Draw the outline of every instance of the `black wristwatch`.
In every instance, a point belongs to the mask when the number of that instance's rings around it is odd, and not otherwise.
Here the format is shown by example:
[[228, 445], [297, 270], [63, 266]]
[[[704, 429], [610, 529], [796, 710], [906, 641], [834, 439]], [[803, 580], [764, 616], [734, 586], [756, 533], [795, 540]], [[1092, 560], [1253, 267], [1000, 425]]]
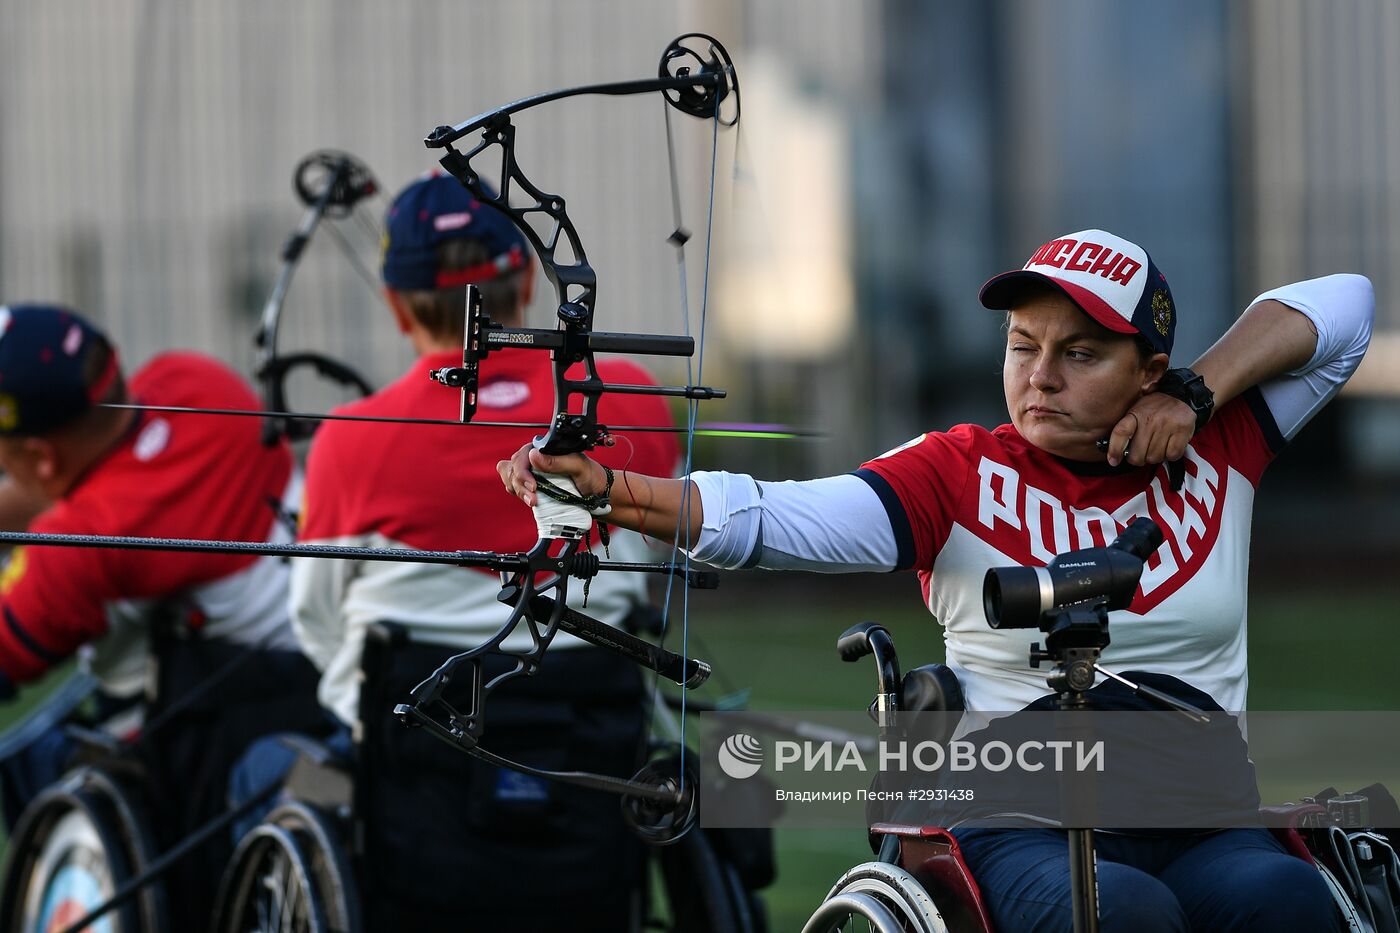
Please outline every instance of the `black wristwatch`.
[[1214, 408], [1214, 394], [1200, 375], [1188, 368], [1169, 369], [1160, 379], [1156, 387], [1156, 391], [1186, 403], [1196, 415], [1196, 431], [1200, 430], [1208, 421]]

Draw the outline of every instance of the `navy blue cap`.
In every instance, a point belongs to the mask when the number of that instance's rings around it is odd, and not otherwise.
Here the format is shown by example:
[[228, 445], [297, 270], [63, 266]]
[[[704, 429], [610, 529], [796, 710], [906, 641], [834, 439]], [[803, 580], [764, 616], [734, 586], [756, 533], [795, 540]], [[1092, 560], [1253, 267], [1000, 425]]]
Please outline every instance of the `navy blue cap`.
[[1106, 231], [1095, 229], [1081, 231], [1051, 240], [1035, 251], [1023, 268], [998, 275], [984, 284], [978, 297], [985, 307], [996, 310], [1010, 310], [1027, 282], [1049, 285], [1064, 294], [1088, 315], [1110, 331], [1141, 336], [1156, 352], [1170, 354], [1173, 346], [1177, 312], [1165, 277], [1142, 247]]
[[[432, 173], [410, 184], [398, 194], [388, 210], [384, 226], [381, 273], [385, 285], [400, 290], [430, 290], [450, 288], [491, 279], [524, 266], [528, 257], [525, 237], [502, 212], [477, 200], [457, 179], [443, 173]], [[491, 259], [466, 269], [439, 270], [435, 251], [442, 242], [469, 237], [483, 242]]]
[[0, 307], [0, 435], [40, 435], [65, 426], [92, 407], [111, 387], [119, 373], [117, 356], [107, 337], [72, 310], [57, 306], [23, 304]]

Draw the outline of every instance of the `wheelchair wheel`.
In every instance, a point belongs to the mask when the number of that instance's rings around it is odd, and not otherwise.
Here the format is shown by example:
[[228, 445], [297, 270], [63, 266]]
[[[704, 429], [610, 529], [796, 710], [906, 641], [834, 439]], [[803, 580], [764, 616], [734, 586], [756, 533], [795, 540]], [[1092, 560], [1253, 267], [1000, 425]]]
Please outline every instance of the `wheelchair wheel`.
[[836, 883], [821, 906], [804, 927], [803, 933], [824, 933], [847, 929], [847, 921], [860, 917], [870, 930], [900, 933], [948, 933], [948, 928], [933, 900], [918, 881], [903, 868], [883, 862], [867, 862], [850, 869]]
[[862, 928], [857, 925], [852, 925], [853, 921], [863, 922], [865, 931], [872, 933], [902, 933], [906, 928], [887, 908], [871, 895], [863, 894], [842, 894], [824, 901], [804, 926], [802, 933], [852, 933]]
[[359, 933], [361, 926], [358, 899], [349, 865], [334, 830], [314, 807], [292, 802], [278, 808], [241, 840], [221, 882], [213, 929], [217, 933]]
[[719, 856], [705, 833], [697, 827], [693, 829], [673, 845], [653, 851], [653, 855], [658, 861], [665, 890], [669, 919], [648, 925], [648, 929], [663, 929], [671, 933], [762, 933], [766, 928], [762, 902], [744, 886], [734, 866]]
[[[5, 929], [25, 932], [62, 930], [107, 900], [137, 873], [133, 869], [149, 852], [132, 852], [132, 826], [122, 826], [123, 817], [112, 799], [103, 795], [103, 780], [93, 781], [91, 773], [80, 772], [40, 794], [22, 815], [7, 851], [0, 893], [0, 921]], [[145, 930], [165, 930], [163, 904], [147, 891], [104, 915], [89, 928], [104, 933], [138, 933]]]

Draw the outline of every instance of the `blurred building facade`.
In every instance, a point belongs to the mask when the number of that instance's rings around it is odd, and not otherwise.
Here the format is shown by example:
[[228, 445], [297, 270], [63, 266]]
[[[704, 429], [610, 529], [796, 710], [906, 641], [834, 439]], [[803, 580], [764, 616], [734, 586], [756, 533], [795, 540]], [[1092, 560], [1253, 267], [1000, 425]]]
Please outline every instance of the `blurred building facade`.
[[978, 321], [975, 291], [988, 274], [1018, 265], [1042, 240], [1072, 230], [1099, 225], [1145, 244], [1171, 281], [1182, 314], [1175, 357], [1184, 365], [1211, 343], [1258, 292], [1281, 283], [1336, 271], [1358, 271], [1372, 277], [1378, 295], [1378, 338], [1353, 390], [1309, 431], [1330, 435], [1327, 443], [1310, 446], [1336, 466], [1392, 475], [1400, 468], [1400, 368], [1394, 355], [1400, 312], [1394, 301], [1400, 214], [1400, 108], [1388, 49], [1400, 40], [1400, 8], [1377, 0], [1338, 7], [1295, 0], [1234, 3], [1199, 0], [1150, 5], [1084, 0], [919, 3], [915, 0], [889, 0], [885, 63], [887, 108], [873, 157], [909, 191], [867, 177], [869, 196], [882, 205], [862, 219], [869, 289], [883, 297], [864, 310], [890, 317], [890, 331], [919, 335], [911, 347], [876, 348], [870, 366], [889, 373], [892, 361], [911, 375], [875, 408], [897, 421], [903, 387], [915, 387], [920, 422], [940, 426], [962, 419], [971, 387], [991, 380], [995, 390], [980, 401], [989, 420], [1000, 412], [993, 373], [1000, 334]]
[[[1400, 44], [1400, 8], [1383, 0], [1333, 5], [1294, 0], [1184, 0], [1164, 5], [1100, 0], [735, 0], [644, 3], [633, 0], [433, 0], [406, 6], [359, 0], [48, 3], [19, 0], [0, 5], [0, 297], [72, 301], [110, 328], [135, 363], [168, 346], [203, 348], [248, 371], [256, 317], [277, 272], [279, 248], [303, 209], [289, 191], [291, 168], [310, 150], [338, 147], [365, 159], [389, 191], [435, 163], [420, 141], [428, 130], [541, 90], [653, 74], [662, 48], [682, 31], [711, 31], [730, 47], [746, 89], [740, 132], [719, 137], [712, 275], [703, 266], [713, 137], [702, 122], [673, 117], [683, 224], [692, 232], [685, 285], [694, 328], [706, 293], [712, 317], [703, 382], [729, 387], [732, 398], [701, 417], [794, 422], [830, 432], [826, 444], [712, 446], [707, 461], [793, 476], [839, 471], [918, 432], [964, 420], [1001, 421], [998, 323], [978, 308], [975, 290], [988, 275], [1019, 264], [1045, 238], [1096, 225], [1144, 242], [1171, 279], [1183, 315], [1177, 356], [1188, 361], [1222, 331], [1255, 293], [1284, 281], [1337, 270], [1363, 271], [1376, 283], [1382, 334], [1357, 393], [1322, 419], [1326, 464], [1389, 477], [1400, 471], [1397, 357], [1394, 254], [1400, 247], [1400, 67], [1386, 51]], [[663, 107], [653, 98], [579, 98], [519, 117], [521, 162], [535, 181], [566, 197], [600, 279], [599, 328], [679, 332], [682, 281], [667, 236], [674, 226]], [[313, 347], [356, 363], [378, 384], [409, 361], [371, 286], [378, 259], [372, 222], [320, 233], [292, 285], [284, 345]], [[546, 327], [551, 309], [541, 294], [531, 324]], [[660, 366], [663, 379], [685, 378], [683, 368]]]

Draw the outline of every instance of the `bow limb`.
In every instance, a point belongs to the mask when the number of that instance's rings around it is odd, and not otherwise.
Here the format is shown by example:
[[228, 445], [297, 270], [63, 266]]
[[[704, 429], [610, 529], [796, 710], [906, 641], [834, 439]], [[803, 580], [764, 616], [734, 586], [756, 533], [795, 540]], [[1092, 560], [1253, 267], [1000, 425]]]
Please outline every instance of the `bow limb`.
[[[484, 762], [530, 775], [622, 796], [624, 817], [642, 836], [658, 846], [675, 842], [695, 823], [698, 784], [693, 773], [685, 772], [683, 760], [653, 763], [631, 778], [577, 771], [556, 771], [534, 767], [490, 752], [479, 744], [484, 728], [485, 704], [496, 689], [514, 679], [535, 673], [550, 643], [560, 629], [617, 652], [691, 689], [705, 682], [711, 671], [705, 662], [681, 657], [566, 607], [568, 573], [563, 571], [581, 557], [591, 557], [581, 538], [565, 539], [562, 549], [550, 555], [552, 541], [543, 537], [529, 553], [530, 564], [552, 566], [557, 570], [541, 581], [530, 568], [509, 574], [500, 599], [514, 604], [510, 618], [489, 642], [449, 659], [411, 692], [411, 702], [397, 705], [394, 713], [407, 725], [425, 728], [429, 734]], [[504, 640], [522, 629], [531, 637], [529, 650], [506, 650]], [[465, 707], [455, 707], [447, 689], [465, 668], [466, 685], [451, 692], [466, 697]], [[493, 674], [486, 665], [494, 659], [506, 660], [506, 668]]]
[[[354, 368], [319, 353], [305, 352], [283, 355], [278, 352], [278, 338], [286, 296], [304, 250], [323, 218], [348, 215], [357, 202], [374, 194], [379, 188], [368, 168], [347, 153], [325, 150], [312, 153], [297, 166], [293, 178], [294, 189], [308, 208], [282, 248], [280, 272], [263, 310], [255, 341], [257, 352], [254, 372], [260, 387], [264, 409], [274, 412], [287, 411], [286, 380], [291, 370], [310, 366], [321, 376], [369, 396], [374, 389]], [[281, 417], [268, 417], [263, 423], [262, 441], [269, 446], [284, 438], [292, 440], [306, 439], [315, 430], [315, 424]]]
[[[489, 640], [448, 660], [411, 691], [411, 703], [398, 705], [394, 712], [407, 724], [427, 727], [434, 735], [467, 751], [475, 747], [484, 732], [485, 701], [496, 688], [514, 678], [535, 674], [566, 610], [568, 572], [573, 570], [581, 539], [566, 540], [553, 555], [555, 540], [542, 538], [526, 553], [524, 568], [506, 574], [500, 599], [513, 605], [510, 616]], [[465, 689], [452, 691], [455, 699], [449, 699], [448, 690], [458, 670], [465, 668], [468, 678]], [[503, 642], [519, 631], [529, 637], [529, 647], [506, 649]], [[554, 596], [543, 619], [536, 615], [535, 597]], [[488, 658], [503, 658], [508, 666], [500, 673], [487, 673], [486, 664]]]

